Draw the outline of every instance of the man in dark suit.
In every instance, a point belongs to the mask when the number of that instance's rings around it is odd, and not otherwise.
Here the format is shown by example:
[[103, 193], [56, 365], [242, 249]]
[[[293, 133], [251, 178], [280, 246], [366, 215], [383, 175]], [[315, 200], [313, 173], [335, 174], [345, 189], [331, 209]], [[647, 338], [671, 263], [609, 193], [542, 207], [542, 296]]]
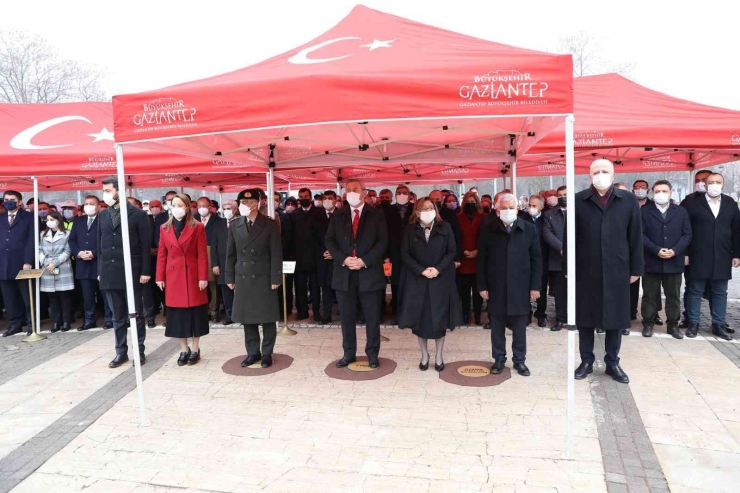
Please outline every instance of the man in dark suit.
[[28, 281], [15, 281], [20, 270], [32, 269], [35, 261], [34, 216], [21, 208], [22, 196], [20, 192], [8, 190], [4, 193], [3, 205], [6, 212], [0, 213], [0, 245], [5, 245], [4, 249], [0, 247], [0, 289], [9, 321], [9, 325], [2, 337], [7, 337], [21, 332], [23, 324], [27, 324], [30, 332], [31, 324], [30, 302], [28, 288]]
[[141, 364], [145, 363], [144, 344], [146, 333], [142, 294], [142, 286], [151, 280], [151, 237], [152, 227], [147, 213], [126, 202], [120, 202], [117, 177], [113, 176], [102, 181], [105, 201], [109, 207], [99, 214], [98, 257], [98, 271], [101, 289], [107, 297], [113, 313], [115, 334], [116, 356], [108, 366], [115, 369], [128, 361], [127, 328], [129, 322], [121, 220], [122, 204], [128, 217], [129, 240], [131, 255], [131, 265], [138, 336], [138, 348], [141, 358]]
[[540, 240], [532, 223], [518, 219], [518, 202], [513, 194], [503, 194], [498, 203], [499, 216], [481, 226], [478, 251], [478, 288], [483, 299], [488, 300], [488, 307], [491, 332], [492, 350], [495, 361], [492, 367], [492, 373], [498, 374], [503, 371], [506, 360], [505, 326], [510, 326], [513, 332], [512, 348], [514, 368], [521, 376], [530, 376], [530, 371], [525, 364], [526, 354], [526, 326], [531, 307], [530, 302], [539, 298], [542, 285], [542, 264], [540, 248]]
[[397, 321], [396, 317], [398, 308], [398, 302], [400, 275], [402, 266], [401, 247], [405, 230], [413, 213], [414, 205], [409, 203], [410, 193], [410, 189], [405, 185], [399, 185], [396, 190], [396, 203], [391, 205], [386, 203], [383, 207], [388, 231], [388, 249], [385, 260], [392, 265], [391, 278], [391, 306], [394, 317], [391, 325], [396, 325]]
[[680, 292], [682, 276], [685, 266], [685, 253], [692, 240], [692, 231], [689, 217], [686, 209], [670, 203], [672, 188], [670, 182], [663, 180], [654, 182], [653, 189], [654, 200], [641, 208], [645, 265], [645, 274], [642, 280], [643, 286], [642, 312], [643, 324], [642, 336], [651, 337], [661, 298], [661, 284], [666, 297], [667, 332], [677, 339], [682, 339], [683, 335], [678, 327], [680, 316]]
[[528, 210], [524, 213], [527, 221], [534, 224], [540, 243], [540, 247], [542, 267], [541, 271], [542, 279], [542, 286], [538, 290], [541, 294], [536, 301], [536, 308], [534, 315], [538, 322], [538, 327], [547, 327], [547, 316], [546, 312], [547, 306], [548, 271], [549, 249], [544, 237], [544, 228], [545, 220], [544, 216], [545, 198], [540, 195], [533, 195], [529, 198], [528, 205]]
[[566, 219], [567, 189], [564, 185], [557, 189], [556, 194], [558, 201], [558, 206], [545, 214], [545, 222], [543, 226], [543, 234], [548, 247], [548, 270], [553, 278], [556, 315], [556, 324], [551, 327], [551, 331], [561, 331], [567, 323], [567, 286], [565, 262], [563, 257], [564, 227]]
[[[649, 185], [647, 181], [643, 180], [636, 180], [633, 184], [632, 192], [638, 200], [638, 204], [642, 207], [653, 204], [653, 201], [648, 197], [649, 191]], [[636, 281], [630, 285], [630, 306], [631, 320], [637, 320], [637, 310], [641, 280]], [[656, 311], [654, 325], [663, 325], [663, 322]], [[662, 300], [661, 300], [658, 307], [658, 311], [662, 310]], [[623, 335], [629, 335], [623, 332]]]
[[356, 311], [358, 298], [363, 308], [367, 336], [366, 353], [371, 369], [379, 366], [378, 356], [380, 348], [380, 305], [381, 297], [386, 285], [383, 264], [388, 245], [388, 234], [385, 217], [382, 211], [365, 203], [366, 188], [360, 180], [351, 179], [346, 182], [347, 206], [342, 208], [330, 221], [325, 240], [327, 248], [334, 260], [334, 269], [332, 286], [336, 291], [341, 313], [344, 356], [336, 365], [341, 368], [347, 366], [356, 360], [357, 341], [356, 336]]
[[[284, 261], [294, 261], [292, 245], [293, 237], [293, 229], [292, 214], [297, 208], [297, 201], [295, 197], [287, 197], [285, 201], [285, 206], [284, 210], [279, 212], [281, 235], [280, 234], [283, 258]], [[294, 304], [294, 278], [293, 274], [285, 274], [285, 291], [286, 297], [284, 301], [283, 296], [283, 289], [278, 290], [280, 309], [280, 319], [282, 320], [285, 315], [286, 309], [288, 317], [292, 312]]]
[[317, 221], [323, 212], [314, 206], [311, 192], [307, 187], [299, 190], [299, 203], [300, 207], [291, 214], [292, 230], [292, 257], [297, 262], [294, 277], [297, 314], [297, 320], [303, 320], [309, 318], [308, 305], [308, 289], [310, 289], [312, 300], [314, 320], [320, 323], [320, 308], [321, 298], [318, 294], [318, 274], [317, 269], [318, 247], [318, 240]]
[[[211, 205], [211, 200], [206, 197], [202, 197], [197, 200], [198, 209], [198, 213], [200, 217], [200, 222], [204, 225], [207, 239], [207, 244], [210, 262], [214, 238], [214, 233], [219, 227], [223, 220], [217, 215], [212, 213]], [[219, 305], [218, 286], [216, 279], [217, 275], [213, 270], [212, 264], [209, 269], [209, 288], [208, 292], [209, 300], [209, 314], [212, 321], [218, 321], [218, 309]]]
[[238, 205], [236, 201], [232, 200], [225, 200], [222, 206], [223, 219], [216, 227], [214, 231], [213, 242], [211, 248], [211, 263], [213, 272], [217, 277], [217, 282], [220, 287], [226, 319], [221, 322], [224, 326], [233, 324], [232, 313], [234, 297], [234, 291], [227, 286], [225, 272], [229, 231], [234, 221], [239, 215]]
[[323, 303], [323, 310], [320, 321], [321, 324], [330, 324], [332, 321], [332, 308], [335, 295], [332, 285], [333, 271], [334, 269], [332, 256], [326, 246], [325, 239], [329, 224], [332, 217], [337, 212], [336, 205], [337, 194], [331, 190], [327, 190], [323, 196], [322, 205], [323, 213], [318, 215], [317, 220], [317, 239], [318, 243], [317, 254], [317, 263], [318, 289], [312, 296], [320, 296]]
[[576, 321], [578, 326], [581, 363], [575, 372], [575, 379], [583, 379], [593, 372], [595, 331], [596, 326], [605, 330], [605, 354], [606, 373], [619, 383], [629, 383], [629, 378], [620, 366], [619, 353], [623, 328], [630, 326], [630, 308], [629, 285], [644, 274], [641, 214], [636, 197], [630, 192], [621, 190], [613, 185], [614, 171], [613, 163], [605, 159], [597, 159], [590, 166], [592, 186], [575, 195], [576, 227]]
[[699, 328], [701, 299], [703, 293], [708, 287], [711, 300], [712, 332], [715, 336], [727, 340], [731, 340], [734, 329], [728, 331], [725, 321], [727, 306], [727, 293], [728, 281], [732, 276], [732, 267], [740, 267], [740, 211], [736, 202], [730, 196], [722, 194], [724, 179], [720, 173], [713, 173], [707, 177], [705, 197], [684, 202], [691, 222], [692, 234], [692, 241], [688, 251], [688, 262], [691, 268], [691, 275], [687, 282], [688, 301], [687, 308], [689, 323], [685, 336], [692, 338], [696, 336]]

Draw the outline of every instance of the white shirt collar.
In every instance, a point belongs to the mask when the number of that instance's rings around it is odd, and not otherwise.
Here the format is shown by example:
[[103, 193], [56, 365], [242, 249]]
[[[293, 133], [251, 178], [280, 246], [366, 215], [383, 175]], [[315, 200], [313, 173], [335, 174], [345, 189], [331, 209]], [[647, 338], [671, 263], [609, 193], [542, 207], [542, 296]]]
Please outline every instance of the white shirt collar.
[[657, 203], [655, 203], [656, 207], [662, 212], [666, 212], [668, 208], [669, 208], [671, 204], [670, 201], [663, 205], [663, 206]]
[[[705, 197], [708, 203], [709, 201], [710, 205], [712, 205], [714, 204], [713, 199], [708, 193], [705, 193]], [[717, 198], [717, 204], [719, 204], [721, 202], [722, 194], [720, 194]]]
[[364, 200], [358, 207], [354, 207], [350, 206], [352, 213], [352, 215], [353, 219], [355, 214], [354, 212], [355, 210], [359, 210], [361, 217], [365, 204]]

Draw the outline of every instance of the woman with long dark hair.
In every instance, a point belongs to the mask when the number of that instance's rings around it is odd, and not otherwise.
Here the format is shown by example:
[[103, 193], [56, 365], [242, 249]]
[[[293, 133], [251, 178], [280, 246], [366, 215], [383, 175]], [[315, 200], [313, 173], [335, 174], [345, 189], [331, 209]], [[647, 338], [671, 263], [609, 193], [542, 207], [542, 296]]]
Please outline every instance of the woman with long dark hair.
[[485, 217], [480, 200], [475, 192], [470, 191], [463, 196], [463, 208], [458, 218], [462, 234], [462, 245], [463, 253], [461, 264], [457, 270], [459, 277], [459, 292], [462, 303], [462, 312], [463, 324], [467, 324], [469, 320], [471, 304], [471, 292], [474, 316], [476, 325], [482, 325], [481, 314], [483, 301], [478, 291], [477, 284], [477, 264], [478, 244], [481, 221]]

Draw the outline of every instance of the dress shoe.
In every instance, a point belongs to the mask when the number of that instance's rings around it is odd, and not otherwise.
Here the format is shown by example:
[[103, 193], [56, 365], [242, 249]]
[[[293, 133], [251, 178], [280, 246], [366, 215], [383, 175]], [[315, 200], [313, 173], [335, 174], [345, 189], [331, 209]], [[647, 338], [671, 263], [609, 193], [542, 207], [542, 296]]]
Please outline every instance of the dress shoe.
[[519, 375], [524, 376], [530, 376], [530, 371], [527, 366], [523, 363], [516, 363], [513, 365], [513, 369], [517, 371]]
[[156, 323], [154, 319], [151, 319], [147, 321], [147, 324], [148, 328], [152, 329], [156, 327]]
[[332, 324], [333, 320], [332, 315], [323, 316], [320, 323], [323, 325], [328, 325]]
[[630, 330], [629, 328], [620, 329], [623, 336], [629, 336], [630, 334]]
[[106, 322], [103, 328], [106, 329], [113, 329], [114, 327], [113, 323], [111, 322]]
[[119, 355], [115, 355], [117, 356], [109, 363], [109, 368], [117, 368], [121, 366], [123, 364], [129, 361], [127, 354], [123, 354]]
[[63, 325], [61, 329], [61, 332], [67, 332], [71, 330], [71, 325], [67, 323], [63, 324]]
[[490, 324], [485, 324], [483, 327], [484, 330], [490, 330]]
[[322, 324], [322, 319], [319, 314], [317, 314], [317, 313], [313, 315], [313, 319], [315, 323], [320, 324]]
[[620, 383], [629, 384], [629, 378], [625, 372], [621, 368], [618, 364], [615, 366], [607, 366], [605, 373], [610, 376], [616, 381]]
[[596, 332], [597, 334], [601, 334], [605, 333], [605, 330], [602, 328], [596, 328]]
[[426, 363], [419, 362], [419, 369], [422, 371], [427, 371], [429, 367], [429, 361], [428, 359]]
[[[200, 361], [201, 357], [200, 350], [196, 351], [198, 352], [192, 351], [191, 352], [188, 358], [187, 363], [188, 366], [192, 366], [196, 364]], [[262, 365], [264, 368], [264, 360], [263, 358]]]
[[445, 366], [444, 362], [440, 363], [442, 364], [437, 364], [435, 361], [435, 370], [438, 372], [440, 372], [444, 370]]
[[686, 319], [684, 319], [680, 322], [679, 327], [680, 328], [684, 328], [684, 329], [688, 328], [689, 324], [688, 320]]
[[679, 339], [683, 339], [683, 335], [680, 329], [673, 324], [669, 323], [667, 329], [667, 333], [673, 336], [674, 338]]
[[229, 326], [235, 323], [229, 318], [226, 319], [222, 321], [222, 323], [223, 326]]
[[369, 357], [368, 360], [369, 363], [368, 366], [373, 369], [377, 369], [379, 366], [379, 361], [377, 357]]
[[142, 352], [140, 352], [140, 365], [142, 365], [146, 364], [147, 360], [145, 354]]
[[362, 325], [366, 324], [365, 323], [365, 318], [363, 317], [358, 317], [357, 322], [357, 324]]
[[561, 322], [557, 322], [554, 326], [552, 326], [550, 330], [553, 331], [562, 331], [565, 326], [565, 324]]
[[732, 337], [726, 330], [724, 324], [712, 324], [712, 334], [719, 338], [730, 341]]
[[583, 361], [575, 371], [574, 376], [576, 380], [580, 380], [585, 379], [588, 375], [593, 373], [593, 363], [584, 363]]
[[30, 328], [26, 331], [26, 335], [29, 336], [31, 336], [32, 332], [32, 329]]
[[730, 327], [726, 322], [725, 324], [725, 329], [727, 333], [733, 334], [735, 333], [735, 329]]
[[246, 357], [241, 364], [241, 367], [248, 367], [261, 360], [261, 356], [262, 355], [258, 354], [256, 355], [252, 355]]
[[51, 333], [56, 333], [60, 331], [61, 329], [58, 323], [54, 323], [52, 326], [52, 328], [50, 330]]
[[337, 368], [342, 368], [346, 367], [350, 364], [356, 362], [356, 357], [354, 356], [345, 356], [337, 362], [336, 365]]
[[391, 321], [390, 324], [393, 326], [398, 326], [398, 319], [394, 317]]
[[76, 330], [79, 331], [86, 331], [95, 328], [97, 324], [96, 322], [91, 322], [93, 323], [84, 324]]
[[273, 363], [272, 356], [270, 355], [266, 355], [262, 357], [261, 363], [261, 367], [264, 368], [269, 368]]
[[542, 328], [546, 327], [547, 325], [547, 318], [545, 317], [538, 317], [538, 326]]
[[191, 353], [191, 349], [190, 351], [189, 347], [187, 352], [181, 352], [177, 361], [178, 366], [182, 366], [186, 365], [189, 357]]
[[482, 320], [480, 318], [476, 318], [475, 321], [475, 325], [478, 326], [482, 326], [483, 324], [482, 325]]
[[498, 374], [502, 373], [505, 366], [506, 358], [502, 358], [504, 359], [496, 360], [492, 366], [491, 371], [494, 374]]
[[654, 319], [654, 325], [658, 326], [662, 326], [664, 323], [660, 316], [656, 315]]
[[699, 328], [699, 324], [689, 323], [685, 333], [686, 337], [690, 338], [694, 338], [697, 336]]
[[643, 326], [643, 328], [642, 333], [643, 337], [652, 337], [653, 335], [653, 325], [647, 324]]
[[16, 328], [11, 328], [7, 329], [5, 333], [4, 332], [3, 337], [7, 337], [12, 336], [21, 332], [23, 330], [19, 327], [14, 327]]

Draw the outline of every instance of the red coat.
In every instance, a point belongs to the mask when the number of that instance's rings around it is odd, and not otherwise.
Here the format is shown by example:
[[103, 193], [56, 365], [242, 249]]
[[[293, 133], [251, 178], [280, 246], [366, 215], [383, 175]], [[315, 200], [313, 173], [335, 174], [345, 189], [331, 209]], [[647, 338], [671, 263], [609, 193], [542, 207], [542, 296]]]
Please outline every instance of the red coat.
[[[462, 247], [463, 251], [473, 251], [478, 250], [478, 242], [480, 231], [480, 225], [481, 221], [485, 215], [481, 213], [475, 213], [472, 223], [466, 213], [460, 213], [458, 217], [462, 235]], [[457, 270], [457, 274], [475, 274], [477, 269], [477, 259], [470, 259], [462, 255], [461, 265]]]
[[182, 231], [179, 240], [175, 234], [174, 227], [167, 231], [163, 225], [160, 230], [160, 239], [157, 260], [156, 282], [165, 281], [165, 306], [179, 308], [187, 308], [208, 304], [207, 290], [199, 290], [199, 280], [208, 281], [208, 260], [206, 235], [204, 226], [198, 222], [194, 226], [187, 224]]

